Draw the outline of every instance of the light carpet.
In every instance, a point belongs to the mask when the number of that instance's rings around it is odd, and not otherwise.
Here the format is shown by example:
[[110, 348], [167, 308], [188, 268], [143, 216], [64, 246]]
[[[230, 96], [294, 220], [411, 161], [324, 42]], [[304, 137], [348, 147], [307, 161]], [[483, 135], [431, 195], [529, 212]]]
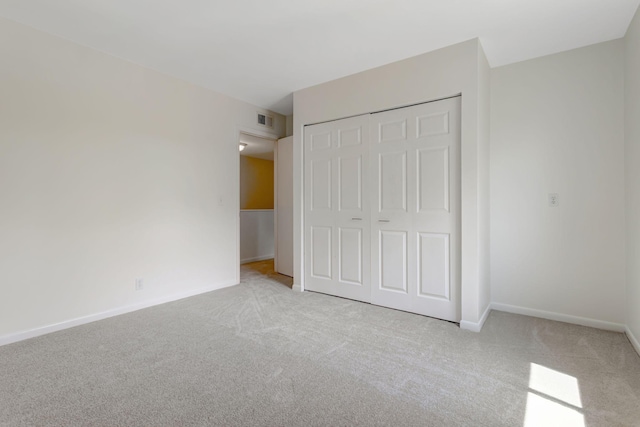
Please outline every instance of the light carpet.
[[451, 323], [320, 294], [292, 292], [290, 279], [271, 272], [267, 263], [243, 266], [240, 285], [0, 347], [0, 426], [497, 426], [572, 425], [581, 426], [640, 426], [640, 359], [623, 334], [499, 312], [491, 313], [481, 333], [468, 332]]

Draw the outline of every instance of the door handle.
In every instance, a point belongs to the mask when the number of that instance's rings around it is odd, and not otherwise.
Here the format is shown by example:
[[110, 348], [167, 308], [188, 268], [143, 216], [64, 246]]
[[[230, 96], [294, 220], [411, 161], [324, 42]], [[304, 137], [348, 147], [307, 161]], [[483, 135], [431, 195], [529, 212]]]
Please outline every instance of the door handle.
[[391, 222], [390, 221], [389, 219], [379, 219], [378, 222], [387, 223]]
[[355, 217], [350, 219], [353, 221], [360, 221], [363, 219], [361, 218]]

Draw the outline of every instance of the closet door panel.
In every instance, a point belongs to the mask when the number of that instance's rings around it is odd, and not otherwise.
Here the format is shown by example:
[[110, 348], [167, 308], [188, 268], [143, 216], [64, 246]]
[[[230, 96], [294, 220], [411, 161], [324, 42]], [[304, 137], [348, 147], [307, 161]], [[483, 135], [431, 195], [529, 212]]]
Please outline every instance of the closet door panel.
[[342, 156], [338, 158], [338, 165], [339, 173], [338, 177], [339, 183], [338, 187], [339, 193], [339, 207], [340, 211], [347, 211], [357, 213], [362, 213], [362, 206], [363, 196], [362, 192], [363, 182], [362, 176], [363, 170], [363, 155], [351, 157]]
[[310, 163], [311, 172], [310, 177], [311, 207], [311, 211], [315, 212], [322, 211], [331, 211], [332, 207], [332, 174], [331, 159], [322, 158], [314, 160]]
[[460, 321], [459, 244], [460, 213], [459, 206], [460, 97], [373, 114], [371, 118], [372, 145], [370, 155], [378, 159], [378, 165], [371, 170], [371, 180], [377, 187], [372, 193], [372, 303], [453, 321]]
[[417, 151], [417, 192], [418, 212], [449, 212], [449, 200], [450, 196], [449, 177], [450, 152], [449, 147], [426, 148]]
[[332, 280], [332, 227], [312, 226], [311, 229], [311, 259], [310, 268], [312, 277], [320, 279]]
[[[305, 288], [309, 290], [369, 302], [370, 298], [370, 213], [368, 187], [364, 174], [368, 167], [368, 144], [369, 126], [368, 115], [305, 127], [304, 141], [305, 169], [305, 200], [310, 199], [305, 205], [305, 238], [308, 234], [312, 241], [305, 240]], [[323, 231], [322, 240], [312, 244], [315, 229]], [[331, 273], [325, 274], [329, 268]]]
[[438, 233], [418, 233], [418, 295], [422, 297], [437, 298], [443, 299], [449, 302], [451, 293], [450, 282], [450, 270], [451, 264], [450, 259], [450, 235]]
[[376, 272], [379, 277], [380, 288], [386, 291], [397, 292], [406, 294], [408, 290], [408, 261], [407, 254], [408, 250], [407, 243], [407, 231], [402, 231], [379, 230], [379, 248], [378, 259], [379, 271]]
[[389, 214], [397, 212], [407, 212], [407, 151], [397, 151], [395, 152], [383, 152], [378, 154], [378, 174], [377, 185], [378, 193], [377, 197], [378, 203], [378, 213], [383, 214]]
[[365, 255], [363, 245], [363, 238], [364, 230], [361, 228], [339, 228], [339, 250], [340, 254], [339, 265], [339, 279], [342, 283], [346, 283], [363, 286], [363, 263]]

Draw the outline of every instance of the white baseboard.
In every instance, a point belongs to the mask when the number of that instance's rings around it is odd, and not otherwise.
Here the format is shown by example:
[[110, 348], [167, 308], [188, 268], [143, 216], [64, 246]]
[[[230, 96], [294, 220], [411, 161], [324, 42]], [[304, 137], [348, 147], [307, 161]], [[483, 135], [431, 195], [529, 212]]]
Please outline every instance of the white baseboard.
[[292, 287], [292, 289], [293, 291], [302, 292], [303, 290], [300, 284], [296, 284], [294, 283]]
[[255, 257], [243, 259], [241, 260], [241, 264], [245, 264], [253, 262], [262, 261], [270, 259], [274, 259], [274, 254], [270, 254], [272, 255], [266, 255]]
[[640, 342], [634, 335], [631, 330], [628, 326], [626, 326], [625, 331], [625, 333], [635, 350], [638, 354], [640, 357]]
[[109, 310], [61, 322], [16, 333], [0, 336], [0, 346], [22, 341], [31, 338], [62, 330], [104, 319], [150, 307], [186, 298], [231, 286], [238, 284], [234, 281], [230, 281], [189, 291], [138, 303]]
[[625, 332], [626, 326], [622, 324], [570, 315], [523, 307], [493, 302], [490, 307], [494, 310], [506, 312], [557, 321], [585, 326], [618, 332]]
[[460, 328], [466, 330], [474, 332], [480, 332], [492, 308], [490, 303], [485, 310], [485, 311], [478, 322], [473, 322], [462, 320], [460, 323]]

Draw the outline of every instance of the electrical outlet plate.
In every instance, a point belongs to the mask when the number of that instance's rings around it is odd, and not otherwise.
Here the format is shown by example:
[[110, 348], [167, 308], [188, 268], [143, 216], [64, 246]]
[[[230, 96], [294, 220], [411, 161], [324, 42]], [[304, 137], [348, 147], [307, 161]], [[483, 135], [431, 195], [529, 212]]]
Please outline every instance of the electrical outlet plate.
[[559, 197], [558, 193], [549, 193], [548, 196], [548, 201], [549, 207], [558, 207], [559, 205]]
[[136, 291], [140, 291], [144, 289], [144, 286], [143, 279], [136, 279], [135, 284], [135, 289]]

